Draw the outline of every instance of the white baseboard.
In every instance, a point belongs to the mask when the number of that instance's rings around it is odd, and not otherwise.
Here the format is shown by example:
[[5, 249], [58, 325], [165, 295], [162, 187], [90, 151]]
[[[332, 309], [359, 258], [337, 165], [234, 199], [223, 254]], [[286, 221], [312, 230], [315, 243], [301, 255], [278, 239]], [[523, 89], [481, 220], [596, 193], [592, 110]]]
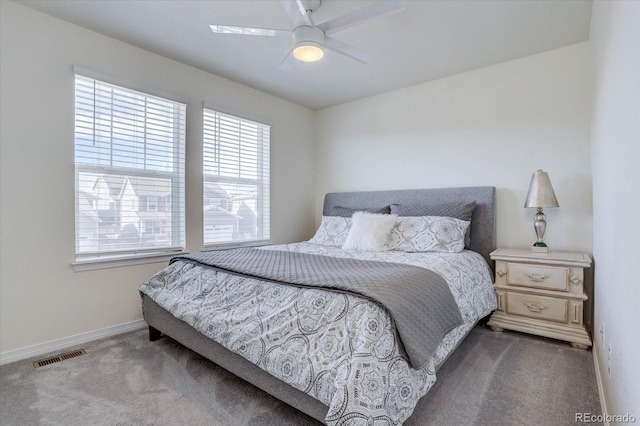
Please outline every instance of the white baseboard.
[[61, 350], [103, 338], [141, 329], [147, 326], [147, 323], [142, 319], [119, 325], [84, 333], [23, 348], [0, 353], [0, 365], [2, 365], [21, 360]]
[[602, 413], [605, 420], [604, 422], [604, 426], [610, 426], [610, 422], [606, 421], [608, 417], [608, 413], [602, 380], [601, 372], [599, 363], [599, 359], [597, 355], [597, 349], [595, 345], [592, 348], [595, 371], [596, 378]]

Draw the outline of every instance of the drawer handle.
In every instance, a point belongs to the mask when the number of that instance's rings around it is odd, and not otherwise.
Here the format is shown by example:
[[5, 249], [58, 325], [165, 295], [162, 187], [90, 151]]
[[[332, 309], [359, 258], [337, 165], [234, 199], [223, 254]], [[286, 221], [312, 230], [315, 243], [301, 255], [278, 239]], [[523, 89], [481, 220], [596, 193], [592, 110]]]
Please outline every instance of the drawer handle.
[[529, 302], [523, 302], [523, 303], [530, 311], [535, 313], [539, 313], [546, 309], [548, 309], [548, 307], [536, 302], [533, 303]]
[[530, 273], [532, 274], [525, 274], [531, 281], [538, 282], [542, 282], [544, 279], [549, 278], [546, 275], [534, 273]]

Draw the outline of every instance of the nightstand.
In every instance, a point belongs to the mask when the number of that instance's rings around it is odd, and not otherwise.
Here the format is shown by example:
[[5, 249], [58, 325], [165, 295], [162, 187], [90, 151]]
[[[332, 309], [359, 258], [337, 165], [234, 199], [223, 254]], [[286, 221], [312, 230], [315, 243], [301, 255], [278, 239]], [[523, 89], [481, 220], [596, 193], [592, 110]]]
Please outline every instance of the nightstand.
[[498, 332], [508, 329], [568, 341], [574, 348], [586, 349], [593, 344], [585, 326], [583, 309], [587, 296], [584, 289], [584, 269], [591, 266], [591, 256], [585, 253], [564, 252], [534, 253], [527, 249], [497, 249], [490, 254], [492, 260], [496, 260], [495, 271], [495, 288], [498, 305], [497, 309], [492, 315], [488, 323], [492, 330]]

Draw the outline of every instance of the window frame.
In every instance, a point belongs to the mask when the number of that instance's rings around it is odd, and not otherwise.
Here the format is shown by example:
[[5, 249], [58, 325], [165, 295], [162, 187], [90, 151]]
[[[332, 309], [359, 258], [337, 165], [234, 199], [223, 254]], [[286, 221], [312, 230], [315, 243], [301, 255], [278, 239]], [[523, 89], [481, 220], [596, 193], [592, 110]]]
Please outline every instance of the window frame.
[[[151, 89], [124, 82], [83, 67], [74, 66], [74, 139], [75, 221], [74, 251], [76, 260], [72, 264], [75, 271], [80, 271], [159, 262], [166, 260], [177, 254], [186, 252], [186, 223], [185, 200], [186, 160], [185, 156], [186, 146], [186, 101], [172, 96], [167, 96]], [[141, 95], [146, 99], [155, 98], [173, 104], [174, 111], [173, 140], [170, 145], [171, 170], [153, 170], [145, 164], [142, 168], [115, 166], [112, 160], [109, 165], [89, 164], [78, 161], [78, 148], [82, 149], [77, 129], [79, 113], [77, 93], [79, 89], [78, 77], [87, 80], [94, 80], [98, 83]], [[82, 237], [80, 229], [83, 223], [80, 218], [80, 195], [81, 189], [80, 178], [82, 173], [96, 175], [96, 179], [101, 175], [110, 174], [114, 176], [137, 178], [158, 178], [169, 182], [171, 203], [165, 202], [171, 218], [169, 243], [164, 246], [122, 248], [111, 250], [82, 251], [79, 244]], [[139, 213], [142, 203], [133, 198], [115, 204], [136, 206]], [[97, 211], [99, 207], [97, 201], [91, 201], [92, 210]], [[160, 206], [160, 199], [155, 198], [156, 213]], [[97, 116], [96, 111], [92, 111], [93, 121]], [[146, 141], [143, 149], [147, 150]], [[149, 112], [145, 110], [145, 118]], [[97, 138], [94, 130], [93, 138]], [[138, 231], [142, 235], [142, 228]], [[146, 128], [144, 134], [148, 135]]]
[[[250, 118], [246, 116], [227, 111], [218, 107], [203, 102], [202, 121], [202, 128], [203, 132], [202, 141], [202, 149], [203, 157], [202, 164], [203, 182], [202, 186], [203, 192], [202, 198], [203, 218], [202, 224], [203, 242], [203, 250], [214, 250], [241, 247], [261, 246], [271, 244], [271, 154], [271, 124], [265, 120]], [[260, 175], [253, 179], [227, 176], [216, 179], [208, 179], [206, 171], [207, 165], [207, 114], [218, 114], [232, 119], [266, 128], [266, 140], [258, 140], [259, 150], [256, 168], [256, 174]], [[207, 228], [204, 208], [208, 206], [220, 206], [220, 201], [214, 202], [212, 198], [207, 197], [205, 185], [212, 182], [230, 185], [250, 185], [255, 184], [258, 192], [256, 206], [257, 235], [255, 239], [241, 239], [216, 242], [208, 242], [206, 236]], [[266, 182], [263, 180], [266, 170]]]

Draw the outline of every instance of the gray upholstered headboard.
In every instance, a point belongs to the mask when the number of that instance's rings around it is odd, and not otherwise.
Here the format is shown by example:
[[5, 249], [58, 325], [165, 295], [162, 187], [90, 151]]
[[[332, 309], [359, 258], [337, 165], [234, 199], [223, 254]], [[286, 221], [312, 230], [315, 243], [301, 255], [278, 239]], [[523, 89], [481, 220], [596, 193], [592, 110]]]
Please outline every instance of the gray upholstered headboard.
[[392, 204], [429, 204], [443, 202], [468, 202], [475, 201], [477, 205], [472, 217], [470, 236], [470, 249], [483, 255], [492, 266], [489, 253], [496, 249], [495, 222], [495, 187], [468, 187], [375, 191], [330, 193], [325, 195], [323, 215], [330, 215], [331, 209], [335, 206], [355, 208], [374, 208], [386, 206]]

